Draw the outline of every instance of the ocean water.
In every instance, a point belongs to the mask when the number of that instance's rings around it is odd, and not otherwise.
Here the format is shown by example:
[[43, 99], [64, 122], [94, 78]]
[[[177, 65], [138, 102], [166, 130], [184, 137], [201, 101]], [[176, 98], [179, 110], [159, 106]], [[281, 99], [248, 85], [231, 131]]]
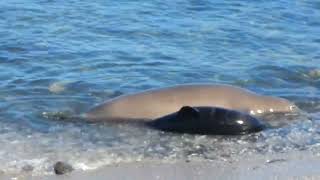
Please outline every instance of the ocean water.
[[[312, 151], [318, 155], [320, 148], [320, 4], [317, 0], [244, 1], [182, 0], [136, 0], [105, 1], [99, 0], [85, 1], [63, 0], [0, 0], [0, 172], [10, 174], [18, 174], [26, 171], [38, 175], [52, 173], [52, 165], [58, 160], [69, 162], [76, 170], [85, 170], [94, 169], [108, 164], [151, 160], [172, 162], [177, 160], [218, 161], [236, 160], [243, 155], [274, 153], [283, 153], [291, 151]], [[69, 122], [67, 117], [76, 116], [107, 99], [128, 93], [182, 83], [203, 83], [201, 82], [229, 84], [243, 87], [261, 94], [283, 97], [295, 102], [304, 115], [290, 117], [283, 115], [270, 118], [276, 122], [289, 122], [284, 126], [247, 136], [231, 137], [170, 134], [126, 124], [90, 124], [75, 120]]]

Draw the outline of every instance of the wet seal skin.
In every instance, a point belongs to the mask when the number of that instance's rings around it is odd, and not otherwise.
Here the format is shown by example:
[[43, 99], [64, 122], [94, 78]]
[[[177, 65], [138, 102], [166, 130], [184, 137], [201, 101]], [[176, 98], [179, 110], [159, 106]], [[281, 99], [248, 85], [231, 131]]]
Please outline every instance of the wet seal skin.
[[266, 128], [267, 126], [265, 123], [246, 113], [241, 112], [227, 109], [223, 108], [211, 107], [197, 107], [183, 106], [180, 110], [176, 112], [156, 119], [152, 121], [145, 123], [150, 127], [164, 131], [179, 133], [200, 134], [223, 135], [241, 135], [251, 133], [258, 132]]

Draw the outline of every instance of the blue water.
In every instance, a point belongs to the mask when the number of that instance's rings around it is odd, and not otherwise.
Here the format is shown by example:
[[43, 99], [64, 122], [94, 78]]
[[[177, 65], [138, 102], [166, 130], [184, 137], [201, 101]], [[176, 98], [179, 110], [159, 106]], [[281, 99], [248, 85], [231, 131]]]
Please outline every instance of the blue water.
[[[239, 154], [252, 154], [277, 153], [300, 150], [320, 150], [320, 90], [320, 2], [315, 0], [292, 1], [288, 0], [274, 1], [253, 1], [173, 0], [133, 1], [127, 0], [111, 1], [94, 0], [90, 1], [58, 0], [1, 0], [0, 5], [0, 143], [0, 169], [5, 173], [18, 173], [31, 170], [33, 174], [42, 174], [51, 173], [53, 164], [57, 159], [69, 162], [77, 169], [93, 169], [107, 164], [149, 160], [166, 160], [170, 161], [187, 159], [206, 160], [236, 159]], [[262, 94], [284, 97], [296, 103], [306, 114], [302, 117], [296, 117], [293, 122], [286, 126], [254, 135], [235, 138], [165, 134], [160, 132], [123, 125], [90, 124], [64, 121], [60, 116], [74, 116], [86, 111], [91, 107], [108, 99], [123, 94], [154, 88], [183, 83], [200, 83], [198, 82], [230, 84], [243, 87]]]

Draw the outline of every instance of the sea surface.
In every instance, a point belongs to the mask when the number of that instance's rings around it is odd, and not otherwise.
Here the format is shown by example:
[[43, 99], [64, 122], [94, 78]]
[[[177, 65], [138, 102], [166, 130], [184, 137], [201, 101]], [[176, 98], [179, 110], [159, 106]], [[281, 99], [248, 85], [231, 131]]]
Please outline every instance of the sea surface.
[[[246, 0], [241, 1], [203, 0], [122, 0], [115, 1], [93, 0], [0, 0], [0, 172], [7, 174], [31, 173], [36, 175], [53, 174], [52, 167], [57, 160], [68, 162], [77, 170], [89, 170], [113, 163], [144, 161], [229, 161], [236, 160], [243, 155], [259, 155], [263, 156], [267, 153], [284, 153], [294, 151], [311, 151], [319, 155], [320, 149], [320, 2], [316, 0], [280, 0], [276, 1]], [[296, 103], [301, 110], [301, 114], [296, 116], [278, 115], [270, 119], [277, 122], [287, 121], [286, 125], [251, 135], [231, 137], [178, 134], [171, 134], [127, 124], [89, 124], [75, 118], [92, 107], [108, 99], [124, 94], [183, 83], [215, 83], [235, 85], [262, 94], [286, 98]]]

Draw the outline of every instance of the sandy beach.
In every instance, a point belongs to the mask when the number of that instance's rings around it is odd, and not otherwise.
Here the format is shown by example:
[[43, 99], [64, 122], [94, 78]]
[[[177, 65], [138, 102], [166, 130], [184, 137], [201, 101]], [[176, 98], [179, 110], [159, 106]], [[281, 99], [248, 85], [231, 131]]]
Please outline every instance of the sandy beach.
[[110, 165], [91, 171], [83, 171], [77, 170], [69, 174], [63, 175], [36, 176], [26, 175], [20, 175], [15, 177], [3, 176], [0, 179], [29, 179], [36, 180], [40, 179], [55, 180], [81, 180], [90, 179], [101, 180], [105, 179], [112, 180], [145, 180], [156, 179], [163, 180], [168, 179], [189, 180], [204, 179], [202, 180], [223, 179], [244, 179], [248, 180], [263, 179], [320, 179], [320, 157], [311, 152], [303, 151], [298, 152], [284, 153], [262, 156], [245, 157], [237, 161], [202, 162], [193, 161], [187, 162], [180, 161], [172, 163], [164, 163], [151, 161], [147, 162], [126, 163]]

